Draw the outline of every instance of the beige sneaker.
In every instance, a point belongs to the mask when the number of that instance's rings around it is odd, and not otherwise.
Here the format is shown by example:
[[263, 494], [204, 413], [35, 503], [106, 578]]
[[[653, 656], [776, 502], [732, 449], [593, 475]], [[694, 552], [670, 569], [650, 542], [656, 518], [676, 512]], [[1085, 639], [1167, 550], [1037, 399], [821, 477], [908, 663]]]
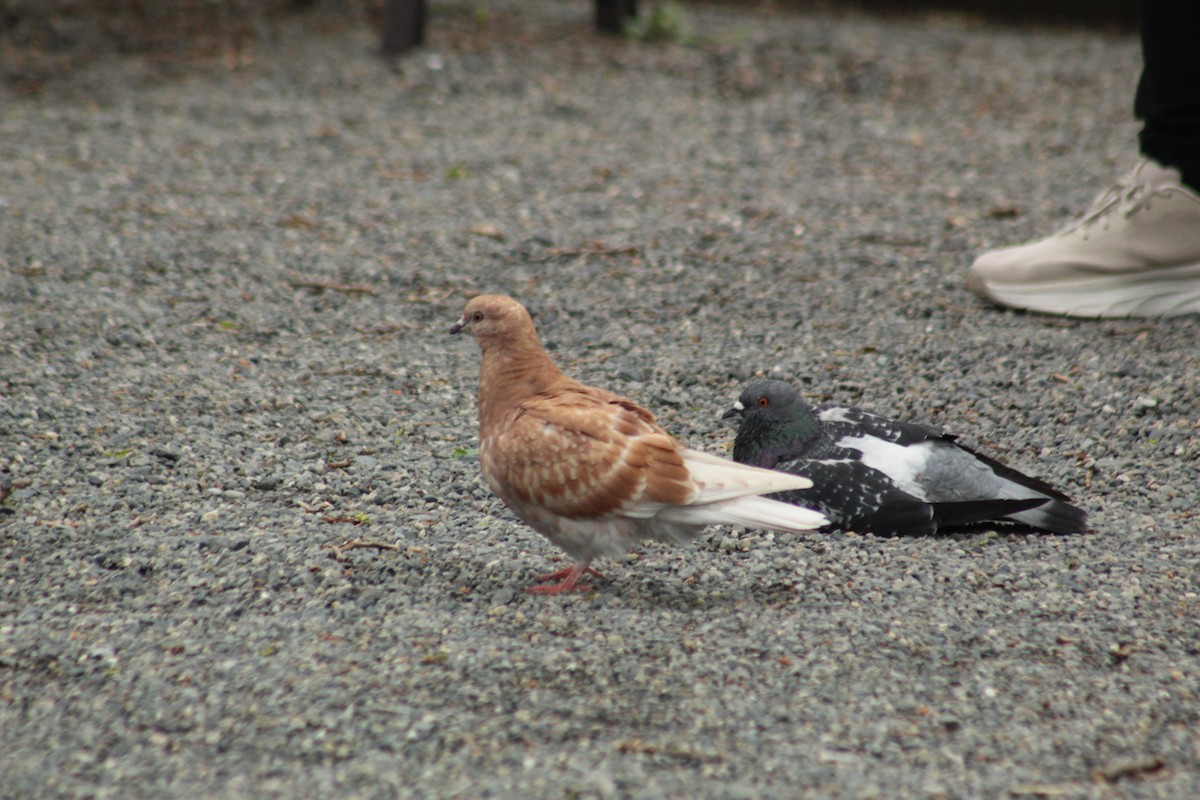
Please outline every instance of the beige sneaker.
[[1082, 317], [1161, 317], [1200, 312], [1200, 195], [1181, 184], [1178, 172], [1145, 159], [1130, 173], [1095, 200], [1083, 218], [1050, 237], [1024, 245], [986, 252], [975, 260], [967, 276], [968, 289], [995, 303], [1039, 312]]

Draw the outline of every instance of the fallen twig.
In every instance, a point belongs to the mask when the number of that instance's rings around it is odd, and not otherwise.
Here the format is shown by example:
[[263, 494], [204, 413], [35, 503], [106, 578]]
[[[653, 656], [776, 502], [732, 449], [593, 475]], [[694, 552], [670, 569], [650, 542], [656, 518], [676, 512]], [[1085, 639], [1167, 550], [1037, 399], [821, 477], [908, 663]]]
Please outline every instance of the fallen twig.
[[636, 255], [640, 252], [637, 245], [616, 246], [610, 247], [601, 242], [591, 242], [577, 248], [551, 248], [548, 252], [551, 257], [560, 258], [587, 255], [603, 256]]
[[364, 294], [378, 297], [379, 291], [368, 284], [347, 284], [325, 279], [292, 279], [288, 281], [293, 287], [335, 291], [348, 294]]
[[1092, 776], [1093, 782], [1101, 782], [1114, 783], [1124, 778], [1128, 778], [1158, 771], [1165, 767], [1165, 762], [1157, 756], [1140, 758], [1114, 762], [1093, 772]]
[[350, 550], [366, 548], [381, 550], [396, 551], [400, 550], [399, 545], [375, 540], [357, 539], [347, 541], [334, 545], [322, 545], [322, 549], [330, 549], [330, 556], [336, 560], [341, 561], [347, 560], [345, 553]]

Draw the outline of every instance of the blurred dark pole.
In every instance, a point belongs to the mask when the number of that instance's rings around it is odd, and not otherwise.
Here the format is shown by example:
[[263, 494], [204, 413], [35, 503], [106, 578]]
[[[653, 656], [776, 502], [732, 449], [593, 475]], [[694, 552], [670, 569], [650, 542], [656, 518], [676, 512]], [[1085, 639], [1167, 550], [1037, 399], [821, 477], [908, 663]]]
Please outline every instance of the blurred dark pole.
[[386, 0], [384, 10], [381, 50], [384, 55], [397, 55], [423, 44], [427, 10], [426, 0]]
[[595, 23], [598, 30], [606, 33], [619, 34], [623, 33], [625, 21], [637, 16], [636, 0], [595, 0]]
[[[423, 43], [427, 12], [427, 0], [385, 0], [381, 48], [383, 55], [398, 55]], [[598, 30], [606, 33], [623, 34], [625, 22], [637, 16], [637, 0], [595, 0], [595, 23]], [[307, 0], [294, 0], [299, 4]]]

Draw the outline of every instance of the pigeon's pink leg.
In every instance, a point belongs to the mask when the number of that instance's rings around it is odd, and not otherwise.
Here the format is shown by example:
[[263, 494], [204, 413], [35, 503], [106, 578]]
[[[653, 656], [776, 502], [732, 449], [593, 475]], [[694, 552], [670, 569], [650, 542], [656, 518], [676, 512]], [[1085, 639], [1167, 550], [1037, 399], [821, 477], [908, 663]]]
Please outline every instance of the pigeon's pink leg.
[[[525, 592], [537, 594], [558, 594], [570, 592], [578, 592], [591, 591], [593, 587], [588, 584], [578, 584], [579, 579], [585, 574], [589, 574], [595, 577], [603, 579], [603, 575], [589, 566], [590, 560], [558, 571], [538, 576], [536, 580], [538, 585], [526, 588]], [[542, 585], [558, 579], [562, 582], [550, 585]]]

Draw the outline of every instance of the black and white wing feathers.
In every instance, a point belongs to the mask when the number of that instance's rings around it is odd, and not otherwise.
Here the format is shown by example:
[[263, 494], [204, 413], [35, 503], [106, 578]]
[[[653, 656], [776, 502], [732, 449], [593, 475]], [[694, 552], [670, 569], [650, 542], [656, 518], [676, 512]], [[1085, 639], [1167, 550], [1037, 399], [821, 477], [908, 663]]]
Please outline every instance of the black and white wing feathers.
[[838, 529], [863, 532], [928, 534], [936, 532], [937, 527], [931, 505], [901, 490], [886, 475], [852, 458], [831, 458], [827, 459], [798, 459], [780, 464], [777, 469], [807, 477], [814, 483], [811, 488], [786, 492], [772, 497], [818, 509], [831, 520], [824, 530]]
[[811, 488], [791, 491], [773, 497], [819, 510], [831, 520], [823, 530], [837, 529], [881, 535], [929, 535], [945, 528], [957, 528], [997, 519], [1040, 506], [1047, 502], [1045, 498], [971, 500], [948, 502], [928, 502], [899, 488], [887, 475], [854, 459], [798, 459], [778, 465], [779, 469], [809, 478], [814, 483]]

